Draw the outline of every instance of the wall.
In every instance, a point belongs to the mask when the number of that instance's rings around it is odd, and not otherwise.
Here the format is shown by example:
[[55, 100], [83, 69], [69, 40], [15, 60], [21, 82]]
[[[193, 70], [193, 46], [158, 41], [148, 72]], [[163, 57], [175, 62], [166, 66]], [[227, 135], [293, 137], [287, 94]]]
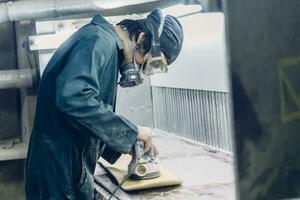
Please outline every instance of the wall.
[[184, 41], [182, 50], [177, 59], [174, 63], [172, 63], [167, 74], [159, 74], [151, 77], [151, 85], [153, 86], [192, 89], [200, 90], [204, 90], [225, 92], [229, 92], [227, 64], [225, 46], [225, 30], [224, 15], [221, 13], [200, 13], [181, 18], [180, 19], [184, 32]]
[[234, 115], [234, 126], [237, 161], [238, 189], [241, 200], [266, 199], [283, 199], [300, 197], [300, 139], [299, 135], [300, 125], [300, 49], [300, 0], [294, 0], [285, 1], [279, 0], [253, 0], [249, 1], [231, 0], [227, 1], [228, 37], [229, 41], [231, 78], [232, 84]]

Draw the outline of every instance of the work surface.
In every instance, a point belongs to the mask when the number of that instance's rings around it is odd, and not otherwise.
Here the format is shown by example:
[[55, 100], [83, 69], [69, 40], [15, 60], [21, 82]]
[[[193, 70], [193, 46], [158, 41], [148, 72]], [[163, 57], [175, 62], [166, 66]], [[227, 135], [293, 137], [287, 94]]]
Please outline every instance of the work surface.
[[[159, 147], [160, 153], [160, 161], [162, 165], [170, 170], [175, 175], [183, 181], [183, 185], [176, 187], [172, 187], [157, 189], [147, 190], [136, 192], [126, 193], [121, 190], [116, 193], [117, 198], [112, 199], [131, 200], [161, 200], [159, 199], [168, 200], [235, 200], [234, 172], [232, 155], [212, 149], [211, 148], [182, 139], [173, 135], [163, 133], [156, 131], [154, 135], [154, 143]], [[98, 200], [106, 200], [109, 196], [109, 191], [113, 191], [116, 186], [116, 182], [104, 171], [100, 165], [98, 165], [95, 174], [97, 197]]]

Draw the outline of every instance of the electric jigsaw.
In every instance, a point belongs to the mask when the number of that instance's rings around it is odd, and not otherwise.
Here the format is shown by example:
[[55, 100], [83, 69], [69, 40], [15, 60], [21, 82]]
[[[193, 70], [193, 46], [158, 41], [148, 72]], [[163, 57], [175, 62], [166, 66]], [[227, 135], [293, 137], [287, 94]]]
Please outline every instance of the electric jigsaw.
[[128, 166], [128, 174], [130, 178], [138, 180], [149, 179], [156, 178], [160, 176], [160, 172], [159, 161], [157, 157], [155, 156], [154, 151], [152, 146], [147, 152], [144, 152], [144, 142], [142, 141], [136, 141], [133, 148], [132, 149], [132, 159], [129, 165]]

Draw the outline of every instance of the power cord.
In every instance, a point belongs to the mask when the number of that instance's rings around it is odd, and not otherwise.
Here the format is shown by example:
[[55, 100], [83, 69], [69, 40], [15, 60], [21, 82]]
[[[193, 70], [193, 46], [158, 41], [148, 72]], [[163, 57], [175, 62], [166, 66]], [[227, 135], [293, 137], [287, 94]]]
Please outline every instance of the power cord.
[[[116, 197], [118, 200], [119, 198], [115, 196], [115, 194], [122, 186], [129, 178], [133, 173], [135, 168], [136, 168], [137, 164], [137, 163], [134, 165], [135, 166], [130, 169], [132, 170], [127, 173], [129, 174], [127, 174], [122, 182], [118, 184], [117, 188], [115, 188], [113, 192], [112, 191], [108, 199], [109, 200], [111, 200], [112, 197]], [[102, 144], [104, 145], [102, 146], [100, 152], [99, 156], [100, 158], [103, 153], [106, 146], [106, 144]]]
[[137, 167], [138, 163], [135, 163], [135, 165], [134, 163], [130, 169], [132, 170], [128, 171], [128, 172], [124, 179], [121, 183], [118, 184], [117, 188], [113, 191], [108, 199], [109, 200], [111, 200], [112, 197], [116, 197], [117, 198], [115, 195], [115, 193], [116, 193], [118, 189], [120, 189], [123, 184], [128, 180], [133, 173], [135, 168]]
[[132, 172], [130, 173], [128, 173], [126, 177], [124, 179], [119, 185], [118, 183], [117, 189], [116, 187], [114, 191], [113, 191], [108, 199], [109, 200], [111, 200], [112, 197], [116, 197], [117, 198], [115, 195], [115, 194], [121, 187], [129, 178], [131, 176]]

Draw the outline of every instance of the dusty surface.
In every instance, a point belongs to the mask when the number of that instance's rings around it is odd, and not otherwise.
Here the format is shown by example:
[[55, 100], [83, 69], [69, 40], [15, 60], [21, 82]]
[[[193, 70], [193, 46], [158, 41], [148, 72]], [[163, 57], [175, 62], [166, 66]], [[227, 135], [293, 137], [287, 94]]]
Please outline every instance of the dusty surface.
[[170, 170], [174, 174], [184, 182], [180, 187], [174, 187], [141, 191], [137, 193], [128, 193], [128, 195], [131, 199], [138, 200], [158, 200], [162, 199], [165, 200], [214, 200], [235, 200], [234, 172], [232, 155], [217, 151], [211, 149], [195, 143], [184, 140], [175, 136], [161, 133], [156, 133], [154, 136], [154, 143], [159, 147], [160, 153], [160, 161], [162, 165]]

